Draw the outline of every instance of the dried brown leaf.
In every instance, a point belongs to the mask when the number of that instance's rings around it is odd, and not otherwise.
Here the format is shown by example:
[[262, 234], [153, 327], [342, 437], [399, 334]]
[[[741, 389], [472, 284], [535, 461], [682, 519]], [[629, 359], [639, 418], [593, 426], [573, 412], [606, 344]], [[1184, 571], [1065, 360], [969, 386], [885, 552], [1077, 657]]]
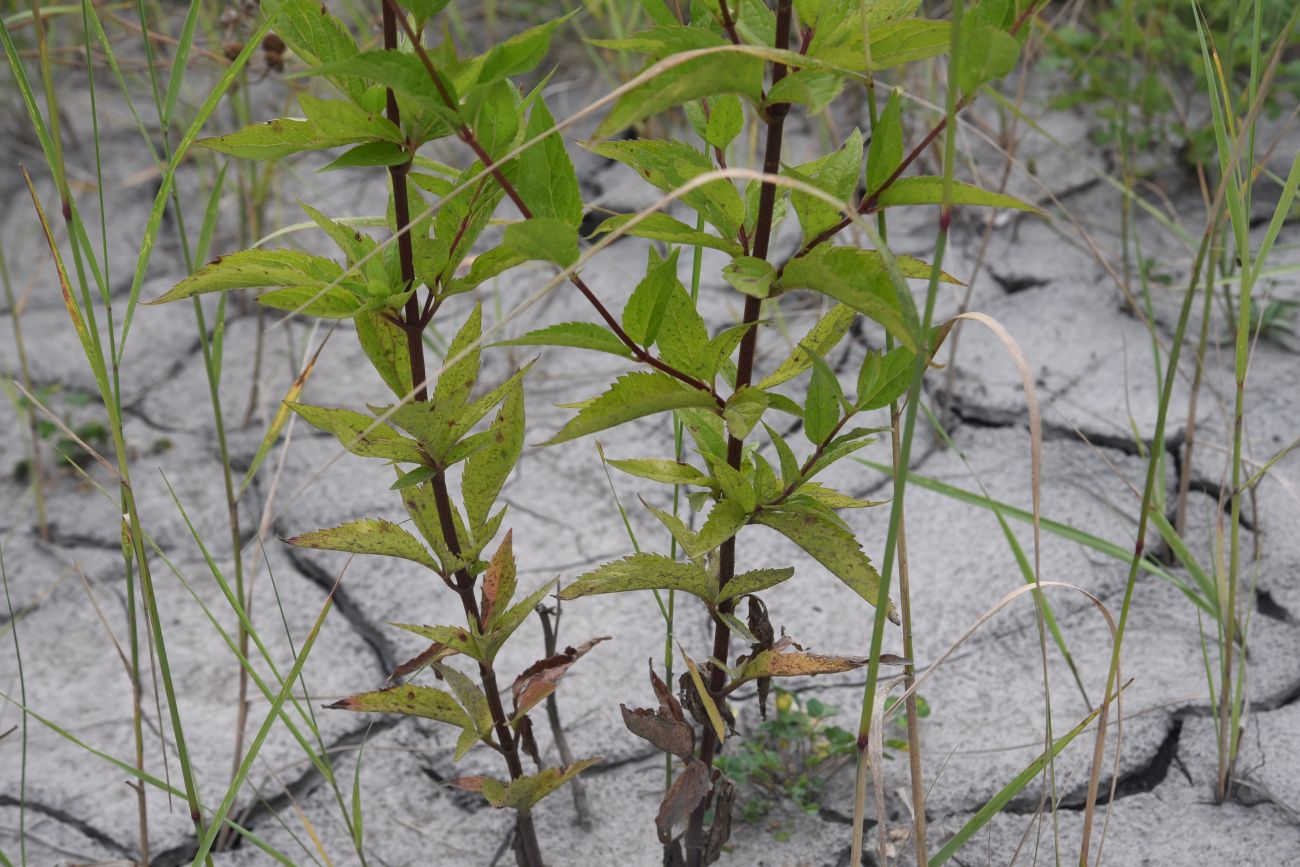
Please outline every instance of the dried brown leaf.
[[658, 710], [643, 708], [629, 708], [625, 705], [620, 705], [625, 725], [632, 733], [646, 740], [659, 749], [672, 754], [686, 761], [690, 761], [694, 752], [695, 740], [694, 729], [681, 718], [676, 717], [669, 711], [661, 706]]
[[512, 694], [514, 702], [514, 718], [518, 719], [556, 690], [561, 678], [574, 663], [597, 644], [610, 638], [609, 636], [601, 636], [592, 639], [577, 647], [567, 647], [563, 652], [534, 663], [516, 678], [512, 687]]
[[667, 846], [672, 839], [672, 828], [692, 812], [708, 794], [710, 787], [710, 771], [707, 765], [699, 760], [693, 760], [675, 780], [662, 801], [656, 820], [656, 826], [660, 842]]

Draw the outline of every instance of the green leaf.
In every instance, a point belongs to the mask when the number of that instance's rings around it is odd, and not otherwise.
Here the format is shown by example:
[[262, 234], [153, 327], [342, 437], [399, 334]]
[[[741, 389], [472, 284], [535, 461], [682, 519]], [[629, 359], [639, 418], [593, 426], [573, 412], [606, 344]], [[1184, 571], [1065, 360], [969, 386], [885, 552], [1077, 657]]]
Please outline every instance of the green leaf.
[[752, 570], [735, 576], [722, 588], [718, 596], [719, 603], [748, 594], [761, 592], [787, 580], [793, 576], [795, 571], [793, 567]]
[[770, 396], [761, 389], [747, 386], [734, 393], [727, 401], [723, 412], [723, 416], [732, 437], [743, 440], [759, 421], [770, 404]]
[[339, 79], [355, 79], [382, 85], [400, 93], [425, 98], [431, 101], [440, 99], [428, 72], [421, 62], [413, 53], [382, 49], [359, 52], [354, 49], [350, 56], [338, 58], [312, 67], [297, 74], [304, 76], [324, 75]]
[[866, 187], [869, 194], [878, 192], [902, 162], [903, 154], [903, 134], [899, 90], [895, 89], [891, 93], [872, 131], [872, 139], [869, 147], [866, 172]]
[[450, 363], [439, 377], [433, 396], [433, 403], [456, 409], [466, 404], [478, 377], [480, 366], [480, 340], [482, 328], [482, 304], [476, 304], [447, 350], [446, 357]]
[[753, 512], [757, 505], [756, 494], [752, 484], [739, 469], [731, 467], [726, 461], [709, 456], [705, 456], [713, 473], [722, 489], [724, 497], [723, 502], [732, 501], [737, 504], [739, 512], [745, 515]]
[[547, 596], [552, 592], [559, 579], [555, 579], [545, 583], [522, 601], [511, 607], [493, 621], [493, 629], [479, 640], [487, 655], [487, 660], [489, 664], [505, 642]]
[[621, 471], [634, 476], [673, 485], [692, 485], [702, 487], [713, 487], [713, 481], [693, 466], [685, 463], [669, 460], [644, 458], [646, 459], [606, 459], [607, 464]]
[[688, 556], [697, 557], [713, 551], [733, 537], [749, 522], [750, 514], [738, 499], [731, 498], [718, 501], [710, 512], [695, 539], [695, 555], [688, 550]]
[[723, 268], [723, 279], [739, 292], [761, 299], [766, 298], [776, 277], [775, 268], [765, 260], [750, 256], [742, 256], [734, 259]]
[[[906, 205], [941, 204], [943, 200], [943, 178], [935, 176], [918, 176], [898, 179], [878, 196], [877, 205], [882, 208]], [[1009, 208], [1036, 213], [1037, 208], [1009, 195], [988, 191], [967, 183], [954, 181], [952, 203], [958, 205], [969, 205]]]
[[260, 295], [257, 300], [264, 306], [288, 312], [300, 312], [305, 315], [338, 319], [349, 318], [363, 310], [362, 302], [352, 293], [341, 287], [335, 287], [326, 291], [314, 286], [300, 286], [271, 290]]
[[470, 118], [473, 131], [482, 148], [495, 160], [504, 156], [515, 144], [521, 125], [518, 93], [509, 82], [502, 80], [474, 90], [462, 111]]
[[626, 358], [633, 358], [632, 353], [622, 341], [608, 329], [600, 325], [584, 322], [568, 322], [549, 326], [533, 331], [516, 338], [497, 342], [494, 346], [516, 345], [533, 346], [543, 345], [572, 347], [604, 352]]
[[823, 486], [817, 482], [810, 482], [800, 486], [794, 494], [800, 497], [805, 497], [833, 509], [854, 508], [862, 508], [880, 505], [886, 501], [869, 501], [861, 500]]
[[764, 422], [765, 429], [778, 454], [781, 468], [782, 483], [788, 487], [801, 477], [800, 466], [786, 440]]
[[374, 457], [409, 463], [422, 464], [425, 458], [416, 442], [401, 435], [391, 427], [361, 413], [341, 408], [327, 408], [292, 402], [286, 404], [313, 427], [336, 436], [341, 444], [350, 452], [365, 457]]
[[354, 263], [370, 254], [376, 246], [374, 240], [357, 229], [329, 218], [319, 211], [303, 202], [299, 201], [299, 205], [318, 227], [329, 236], [345, 255], [349, 263]]
[[781, 365], [759, 383], [759, 388], [768, 389], [794, 378], [812, 365], [810, 353], [824, 355], [837, 345], [847, 332], [856, 314], [853, 308], [844, 304], [836, 304], [811, 328]]
[[[842, 526], [819, 514], [803, 511], [770, 510], [761, 512], [755, 517], [755, 521], [783, 534], [815, 559], [866, 601], [875, 606], [880, 594], [880, 576], [864, 553], [854, 535]], [[891, 601], [886, 600], [890, 622], [899, 623], [898, 615]]]
[[743, 106], [739, 98], [733, 95], [728, 94], [717, 97], [713, 102], [712, 110], [709, 116], [704, 137], [708, 144], [720, 149], [725, 149], [742, 130], [744, 123], [744, 115]]
[[707, 55], [688, 60], [663, 72], [654, 78], [624, 94], [596, 130], [596, 137], [607, 137], [671, 107], [702, 97], [732, 93], [757, 101], [761, 97], [765, 61], [760, 57], [727, 52]]
[[490, 787], [485, 784], [483, 788], [484, 795], [494, 807], [514, 809], [518, 811], [527, 811], [542, 799], [562, 786], [585, 769], [599, 763], [601, 759], [597, 757], [581, 760], [564, 767], [548, 768], [535, 775], [519, 777], [503, 787], [499, 792], [494, 791], [489, 795]]
[[353, 144], [364, 139], [357, 133], [343, 133], [325, 134], [309, 121], [290, 118], [279, 119], [248, 125], [233, 133], [197, 140], [196, 145], [240, 158], [258, 160], [273, 160], [297, 153]]
[[403, 474], [390, 486], [390, 490], [401, 490], [430, 480], [438, 473], [434, 468], [426, 466], [421, 466]]
[[[647, 215], [627, 231], [627, 235], [662, 241], [667, 243], [718, 249], [733, 257], [743, 255], [743, 250], [738, 243], [696, 229], [661, 212], [656, 212]], [[611, 217], [605, 221], [592, 232], [591, 237], [618, 230], [635, 218], [637, 214], [625, 214]]]
[[560, 598], [566, 600], [602, 594], [646, 590], [671, 590], [687, 592], [711, 604], [717, 596], [717, 582], [713, 574], [691, 562], [681, 562], [659, 554], [639, 553], [621, 560], [607, 563], [590, 572], [583, 574], [561, 591]]
[[858, 376], [856, 406], [861, 412], [887, 406], [905, 393], [910, 385], [915, 356], [904, 347], [898, 347], [888, 352], [871, 352], [865, 357]]
[[318, 171], [325, 172], [343, 168], [360, 167], [383, 167], [401, 165], [409, 162], [409, 153], [399, 145], [389, 142], [365, 142], [349, 149]]
[[707, 392], [686, 386], [665, 374], [657, 372], [635, 372], [620, 377], [605, 393], [581, 406], [577, 416], [568, 422], [546, 445], [562, 443], [648, 415], [669, 410], [690, 407], [710, 407], [714, 405], [712, 397]]
[[486, 523], [491, 510], [506, 480], [513, 469], [521, 453], [524, 437], [524, 407], [523, 388], [517, 387], [509, 391], [486, 435], [486, 444], [474, 452], [467, 460], [462, 478], [462, 493], [466, 514], [471, 526], [478, 528]]
[[357, 694], [328, 705], [329, 709], [342, 709], [357, 712], [370, 712], [387, 713], [421, 717], [448, 723], [463, 728], [473, 724], [467, 714], [450, 694], [435, 688], [408, 684], [381, 690]]
[[667, 309], [673, 298], [673, 290], [679, 283], [676, 275], [677, 257], [676, 251], [666, 260], [661, 260], [653, 246], [649, 249], [646, 276], [639, 282], [626, 303], [621, 318], [623, 329], [634, 342], [649, 347], [655, 343]]
[[783, 289], [805, 288], [820, 292], [849, 306], [879, 323], [903, 345], [915, 351], [917, 342], [905, 320], [902, 307], [892, 282], [881, 261], [879, 253], [855, 248], [822, 246], [807, 255], [794, 259], [786, 266], [780, 284]]
[[958, 83], [963, 94], [969, 96], [983, 84], [1003, 78], [1015, 68], [1019, 54], [1019, 45], [1016, 39], [999, 27], [978, 25], [971, 27], [963, 26], [962, 43], [958, 73]]
[[[792, 174], [805, 180], [842, 202], [850, 202], [861, 175], [864, 141], [861, 131], [855, 128], [841, 147], [825, 157], [798, 167]], [[805, 193], [794, 190], [790, 193], [791, 205], [799, 218], [805, 244], [840, 221], [842, 216], [841, 209]]]
[[[560, 134], [553, 134], [527, 150], [518, 157], [516, 188], [535, 217], [552, 217], [575, 226], [582, 222], [583, 206], [575, 171]], [[539, 98], [531, 112], [524, 138], [530, 140], [555, 127], [555, 122], [545, 103]]]
[[[346, 26], [315, 0], [284, 0], [279, 4], [275, 32], [298, 57], [309, 66], [316, 67], [350, 58], [357, 53], [357, 46]], [[340, 76], [332, 78], [334, 85], [355, 100], [360, 100], [365, 90], [365, 82]]]
[[301, 547], [366, 554], [374, 554], [411, 560], [438, 572], [438, 565], [415, 537], [399, 526], [383, 519], [360, 519], [332, 528], [301, 534], [286, 540], [290, 544]]
[[537, 66], [548, 52], [553, 31], [576, 14], [576, 9], [568, 14], [516, 34], [497, 44], [483, 56], [470, 64], [478, 67], [477, 84], [483, 85], [527, 72]]
[[413, 386], [411, 375], [409, 348], [405, 332], [395, 323], [381, 314], [361, 311], [353, 317], [358, 339], [363, 350], [372, 365], [396, 396], [403, 398], [412, 392]]
[[272, 250], [253, 249], [234, 252], [218, 257], [181, 281], [161, 297], [149, 303], [157, 304], [179, 300], [201, 294], [232, 289], [272, 287], [304, 287], [318, 290], [340, 278], [343, 272], [340, 266], [332, 260], [292, 250]]
[[837, 98], [844, 88], [844, 78], [836, 73], [808, 70], [797, 70], [785, 76], [768, 91], [767, 105], [787, 103], [802, 104], [808, 106], [809, 114], [814, 116], [822, 112]]
[[[601, 142], [591, 148], [594, 153], [622, 163], [637, 171], [648, 182], [666, 192], [675, 190], [700, 175], [715, 170], [708, 156], [684, 143], [674, 141], [637, 139]], [[734, 186], [729, 180], [719, 178], [682, 195], [679, 200], [698, 212], [726, 238], [734, 238], [745, 216], [744, 204]]]
[[507, 225], [503, 235], [503, 245], [513, 250], [524, 259], [548, 261], [566, 268], [578, 260], [577, 225], [554, 217], [536, 217]]
[[420, 636], [430, 641], [443, 646], [477, 661], [485, 661], [485, 657], [471, 632], [463, 627], [417, 625], [389, 621], [388, 625]]
[[448, 665], [435, 663], [431, 666], [444, 678], [467, 713], [468, 717], [477, 733], [481, 737], [485, 737], [493, 730], [493, 718], [487, 699], [480, 687], [461, 671]]
[[804, 431], [810, 441], [815, 445], [820, 445], [828, 439], [840, 419], [840, 412], [843, 395], [837, 378], [834, 373], [818, 355], [808, 351], [809, 358], [814, 367], [804, 406]]

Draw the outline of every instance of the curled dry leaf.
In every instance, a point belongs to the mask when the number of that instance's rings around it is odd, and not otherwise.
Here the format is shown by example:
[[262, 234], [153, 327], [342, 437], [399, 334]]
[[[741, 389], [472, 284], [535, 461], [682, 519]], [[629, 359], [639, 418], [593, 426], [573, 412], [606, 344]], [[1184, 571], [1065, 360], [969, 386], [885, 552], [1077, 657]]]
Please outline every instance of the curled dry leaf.
[[390, 681], [406, 677], [434, 663], [442, 660], [451, 655], [458, 653], [456, 649], [435, 641], [425, 650], [397, 666], [390, 675]]
[[[747, 623], [751, 634], [758, 640], [750, 646], [754, 656], [774, 646], [774, 631], [765, 605], [757, 595], [749, 595]], [[761, 719], [766, 720], [767, 701], [770, 690], [770, 677], [760, 677], [757, 681], [757, 689]]]
[[[809, 676], [850, 671], [866, 665], [870, 662], [870, 657], [829, 655], [806, 652], [789, 638], [784, 638], [771, 649], [759, 652], [744, 662], [735, 678], [729, 686], [728, 691], [749, 680], [772, 677]], [[908, 660], [892, 654], [881, 654], [880, 663], [896, 665], [906, 664]]]
[[670, 689], [664, 681], [657, 676], [653, 666], [653, 659], [649, 663], [651, 684], [662, 709], [666, 710], [674, 719], [684, 722], [685, 718], [681, 704], [673, 695]]
[[685, 761], [689, 761], [694, 753], [695, 741], [694, 729], [680, 717], [680, 706], [676, 716], [664, 707], [654, 710], [647, 708], [629, 708], [625, 705], [620, 705], [625, 725], [632, 733], [646, 740], [659, 749], [672, 754]]
[[571, 666], [575, 662], [597, 644], [610, 638], [610, 636], [600, 636], [592, 639], [577, 647], [567, 647], [563, 652], [539, 661], [535, 663], [518, 676], [512, 687], [515, 711], [513, 720], [517, 721], [531, 709], [556, 690], [559, 681]]
[[714, 787], [714, 821], [708, 832], [704, 863], [711, 864], [719, 858], [723, 847], [730, 839], [733, 809], [736, 793], [736, 785], [724, 775], [720, 775]]
[[675, 780], [662, 801], [656, 820], [656, 826], [660, 842], [666, 846], [672, 839], [672, 828], [692, 812], [708, 794], [710, 786], [710, 770], [703, 761], [693, 760]]
[[518, 722], [518, 742], [520, 747], [535, 763], [540, 771], [542, 767], [542, 762], [537, 744], [534, 736], [531, 718], [525, 715]]

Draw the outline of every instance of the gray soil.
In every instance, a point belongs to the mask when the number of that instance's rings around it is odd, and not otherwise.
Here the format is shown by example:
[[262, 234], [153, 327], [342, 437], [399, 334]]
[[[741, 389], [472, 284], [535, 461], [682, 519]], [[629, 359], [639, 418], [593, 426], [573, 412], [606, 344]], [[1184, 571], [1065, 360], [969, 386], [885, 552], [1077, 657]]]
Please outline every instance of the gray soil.
[[[423, 646], [384, 621], [455, 622], [460, 612], [430, 574], [384, 561], [290, 548], [280, 538], [360, 517], [403, 518], [378, 466], [340, 452], [334, 440], [297, 424], [271, 455], [240, 506], [254, 616], [281, 673], [290, 667], [338, 574], [347, 568], [298, 690], [332, 755], [347, 802], [358, 758], [369, 864], [507, 864], [511, 816], [445, 784], [459, 775], [502, 772], [496, 756], [479, 750], [453, 765], [454, 732], [416, 719], [368, 719], [320, 707], [341, 696], [381, 686], [393, 666]], [[1110, 736], [1102, 800], [1117, 769], [1115, 796], [1093, 835], [1110, 865], [1300, 864], [1300, 461], [1294, 454], [1272, 468], [1246, 509], [1249, 640], [1248, 712], [1234, 800], [1215, 803], [1215, 732], [1200, 639], [1212, 626], [1173, 583], [1143, 573], [1137, 582], [1123, 653], [1122, 745]], [[1121, 196], [1097, 174], [1105, 162], [1084, 116], [1028, 109], [1068, 150], [1021, 126], [1009, 189], [1070, 218], [994, 216], [978, 271], [987, 213], [963, 213], [944, 268], [973, 286], [969, 307], [998, 319], [1021, 345], [1043, 406], [1042, 514], [1130, 550], [1157, 404], [1151, 332], [1119, 290]], [[7, 400], [0, 414], [0, 538], [13, 613], [1, 612], [0, 849], [17, 861], [21, 754], [18, 670], [10, 641], [20, 639], [28, 719], [25, 803], [26, 853], [32, 865], [119, 861], [138, 855], [136, 800], [128, 774], [99, 755], [132, 762], [131, 692], [117, 648], [127, 635], [119, 505], [66, 467], [47, 467], [51, 541], [37, 539], [29, 490], [13, 473], [30, 449], [24, 424]], [[170, 491], [227, 575], [232, 574], [229, 529], [207, 387], [190, 305], [137, 308], [121, 369], [134, 482], [144, 525], [164, 554], [152, 567], [185, 733], [205, 800], [219, 802], [229, 781], [236, 720], [237, 665], [206, 611], [231, 634], [236, 624]], [[622, 727], [618, 704], [650, 704], [646, 657], [662, 658], [663, 625], [652, 597], [628, 594], [566, 604], [560, 644], [611, 635], [566, 676], [559, 706], [575, 756], [604, 757], [584, 778], [593, 827], [580, 828], [567, 790], [542, 802], [535, 814], [552, 865], [658, 864], [653, 818], [662, 790], [663, 759]], [[920, 689], [932, 709], [921, 730], [932, 852], [1041, 752], [1047, 713], [1032, 599], [1023, 595], [976, 633]], [[1024, 396], [1011, 359], [993, 336], [973, 324], [962, 331], [956, 361], [926, 378], [932, 405], [945, 404], [956, 451], [921, 425], [913, 455], [915, 473], [1029, 509], [1030, 467]], [[246, 467], [304, 358], [326, 341], [303, 400], [357, 408], [386, 398], [349, 328], [257, 315], [254, 305], [231, 299], [221, 390], [236, 468]], [[932, 663], [999, 599], [1025, 582], [993, 513], [914, 486], [907, 494], [907, 537], [918, 664]], [[593, 443], [580, 441], [548, 449], [529, 445], [504, 494], [525, 590], [558, 576], [564, 582], [631, 549]], [[95, 393], [14, 162], [43, 165], [16, 97], [6, 93], [0, 228], [36, 386], [61, 386], [50, 405], [78, 425], [104, 416], [75, 398]], [[321, 860], [356, 861], [335, 797], [281, 724], [264, 744], [233, 815], [297, 863]], [[953, 864], [1077, 862], [1093, 730], [1055, 762], [1056, 816], [1039, 814], [1043, 781], [1034, 781], [959, 853]], [[769, 593], [774, 622], [821, 653], [866, 653], [873, 610], [776, 534], [755, 528], [743, 537], [740, 568], [795, 565], [797, 578]], [[1073, 585], [1047, 594], [1091, 702], [1102, 695], [1111, 645], [1106, 622], [1085, 592], [1118, 615], [1128, 563], [1045, 532], [1041, 578]], [[1187, 538], [1200, 562], [1211, 562], [1231, 434], [1231, 340], [1216, 309], [1191, 462], [1173, 461], [1164, 488], [1171, 504], [1183, 473], [1191, 480]], [[758, 824], [739, 824], [721, 864], [846, 866], [853, 810], [853, 768], [845, 766], [829, 779], [814, 816], [780, 803]], [[151, 165], [122, 103], [101, 88], [112, 311], [119, 328], [155, 181], [132, 179]], [[1300, 432], [1295, 343], [1261, 339], [1252, 359], [1245, 425], [1247, 460], [1257, 467]], [[380, 213], [384, 186], [373, 169], [315, 175], [318, 158], [283, 165], [267, 215], [272, 225], [301, 221], [295, 196], [333, 215]], [[611, 357], [547, 350], [528, 380], [529, 443], [544, 441], [570, 414], [554, 405], [593, 396], [624, 367]], [[1165, 359], [1191, 254], [1186, 244], [1139, 213], [1147, 255], [1171, 281], [1153, 286], [1155, 333]], [[868, 848], [884, 828], [890, 863], [910, 862], [907, 761], [884, 763], [885, 817], [868, 808]], [[586, 280], [616, 310], [646, 261], [645, 242], [626, 238], [583, 268]], [[194, 833], [183, 802], [149, 790], [151, 848], [157, 864], [186, 863]], [[586, 194], [619, 211], [653, 199], [624, 168], [577, 155]], [[145, 684], [147, 771], [179, 785], [179, 769], [163, 699]], [[1051, 724], [1059, 737], [1088, 714], [1089, 705], [1050, 638]], [[610, 457], [670, 455], [668, 422], [658, 416], [601, 437]], [[797, 682], [795, 690], [843, 709], [833, 722], [853, 729], [865, 677], [852, 673]], [[503, 328], [511, 336], [549, 322], [594, 318], [578, 293], [563, 285]], [[552, 276], [542, 267], [517, 269], [479, 294], [492, 324]], [[95, 177], [86, 95], [70, 85], [67, 130], [78, 184]], [[1181, 227], [1198, 237], [1203, 210], [1192, 178], [1167, 168], [1154, 172]], [[183, 274], [173, 215], [168, 213], [141, 297], [156, 297]], [[710, 323], [729, 323], [739, 314], [713, 253], [705, 253], [702, 299]], [[933, 244], [934, 210], [919, 209], [890, 223], [896, 250], [927, 256]], [[644, 547], [667, 545], [662, 530], [639, 505], [633, 478], [612, 480]], [[889, 489], [878, 471], [847, 461], [830, 481], [850, 495], [882, 499]], [[541, 628], [528, 622], [499, 658], [507, 679], [541, 655]], [[694, 657], [705, 656], [711, 628], [700, 609], [679, 604], [675, 636]], [[1164, 445], [1175, 452], [1186, 439], [1192, 363], [1183, 364]], [[967, 126], [962, 143], [985, 185], [996, 186], [1004, 159]], [[888, 507], [846, 514], [875, 561], [882, 556]], [[867, 326], [833, 360], [850, 386], [859, 358], [883, 337]], [[516, 348], [486, 351], [483, 382], [498, 382], [530, 355]], [[800, 335], [819, 313], [812, 297], [790, 297], [782, 310], [788, 334]], [[0, 320], [0, 367], [6, 382], [18, 376], [11, 309]], [[555, 116], [571, 113], [599, 81], [555, 87]], [[270, 118], [286, 94], [274, 75], [255, 86], [257, 108]], [[792, 345], [775, 327], [760, 337], [761, 365], [777, 364]], [[820, 145], [813, 126], [793, 126], [791, 164]], [[266, 854], [247, 844], [216, 856], [220, 865], [268, 863]], [[1279, 241], [1278, 265], [1296, 262], [1300, 236], [1290, 227]], [[234, 210], [223, 218], [213, 251], [236, 249]], [[250, 740], [270, 707], [254, 690], [247, 725]], [[1272, 297], [1299, 297], [1293, 276], [1263, 282]], [[938, 316], [957, 313], [964, 289], [944, 287]], [[45, 171], [36, 175], [45, 208], [57, 214], [57, 197]], [[201, 221], [202, 196], [183, 198], [189, 227]], [[1022, 549], [1033, 554], [1030, 525], [1010, 521]], [[742, 732], [758, 724], [752, 702], [737, 706]], [[538, 731], [546, 763], [559, 762], [545, 724]], [[1283, 170], [1298, 145], [1294, 133], [1276, 149]], [[792, 218], [775, 242], [782, 254], [796, 242]], [[98, 226], [93, 193], [80, 193], [88, 224]], [[182, 190], [198, 189], [200, 168], [183, 168]], [[442, 321], [459, 322], [471, 300], [461, 297]], [[971, 116], [997, 127], [992, 107], [978, 105]], [[112, 491], [110, 474], [92, 465], [88, 476]], [[884, 648], [901, 652], [901, 634], [891, 626]], [[862, 454], [887, 463], [885, 442]], [[309, 232], [292, 240], [326, 252]]]

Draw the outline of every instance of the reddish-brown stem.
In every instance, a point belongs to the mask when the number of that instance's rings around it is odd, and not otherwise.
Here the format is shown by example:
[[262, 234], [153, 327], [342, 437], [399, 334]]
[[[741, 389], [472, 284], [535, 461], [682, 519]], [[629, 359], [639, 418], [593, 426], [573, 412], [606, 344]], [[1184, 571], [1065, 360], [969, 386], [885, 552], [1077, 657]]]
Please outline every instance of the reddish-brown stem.
[[[500, 689], [492, 666], [479, 661], [479, 675], [491, 716], [499, 750], [505, 758], [511, 780], [524, 776], [517, 745], [501, 700]], [[389, 168], [392, 181], [401, 276], [408, 290], [414, 286], [414, 259], [410, 231], [409, 200], [405, 184], [409, 163]], [[431, 313], [437, 306], [429, 305], [423, 312], [413, 291], [405, 306], [405, 329], [410, 357], [410, 367], [417, 401], [427, 401], [426, 373], [421, 339], [425, 312]], [[431, 483], [442, 534], [451, 555], [460, 558], [461, 551], [443, 471], [440, 466]], [[517, 811], [515, 851], [519, 867], [544, 867], [532, 817], [528, 811]], [[455, 571], [454, 588], [459, 596], [468, 624], [482, 624], [474, 591], [474, 578], [465, 567]], [[418, 37], [391, 0], [385, 0], [383, 7], [383, 27], [385, 47], [391, 51], [397, 47], [397, 21], [401, 22], [412, 42], [423, 56]], [[390, 87], [387, 91], [387, 117], [400, 128], [400, 115], [394, 91]], [[442, 84], [435, 74], [434, 82], [442, 91]]]
[[[749, 326], [740, 344], [735, 385], [737, 391], [751, 385], [757, 348], [757, 323], [761, 310], [761, 299], [747, 295], [742, 322]], [[768, 106], [763, 172], [773, 176], [779, 172], [785, 119], [789, 108], [788, 103]], [[756, 258], [767, 259], [771, 235], [777, 185], [765, 182], [760, 191], [752, 253]], [[688, 867], [702, 867], [706, 857], [704, 819], [711, 800], [707, 798], [691, 813], [685, 837], [686, 859]], [[789, 44], [793, 0], [779, 0], [776, 15], [775, 48], [786, 49]], [[734, 536], [721, 545], [719, 553], [719, 586], [724, 587], [736, 572], [736, 541]], [[729, 658], [730, 629], [721, 619], [715, 619], [713, 657], [725, 665]], [[719, 744], [712, 726], [703, 726], [699, 759], [711, 768]], [[727, 460], [731, 467], [739, 469], [742, 461], [743, 440], [729, 435]], [[709, 691], [716, 696], [725, 688], [726, 672], [719, 666], [714, 666], [710, 672]], [[771, 82], [773, 86], [786, 75], [786, 66], [774, 63]], [[718, 607], [721, 612], [730, 613], [735, 605], [729, 600]]]
[[718, 0], [718, 5], [720, 12], [723, 27], [732, 43], [738, 45], [742, 43], [735, 28], [735, 24], [730, 12], [728, 5], [728, 0]]

